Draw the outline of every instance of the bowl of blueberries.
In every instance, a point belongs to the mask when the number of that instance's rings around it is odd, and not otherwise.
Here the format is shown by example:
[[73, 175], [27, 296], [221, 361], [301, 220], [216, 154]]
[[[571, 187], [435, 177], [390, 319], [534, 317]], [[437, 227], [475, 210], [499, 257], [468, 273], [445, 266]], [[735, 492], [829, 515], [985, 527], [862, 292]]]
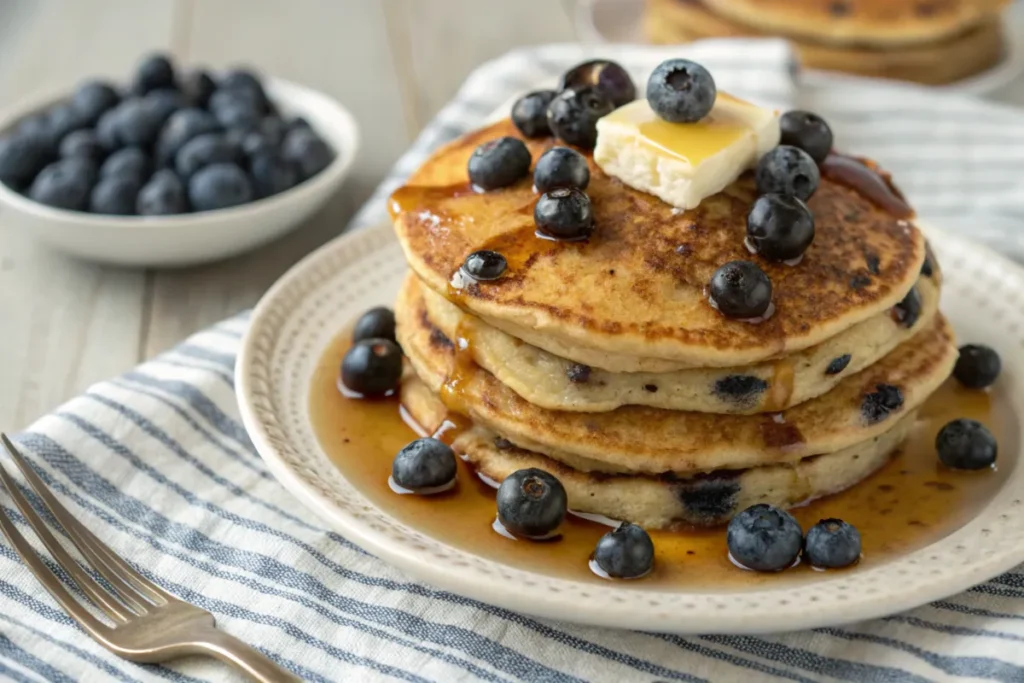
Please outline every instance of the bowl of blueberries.
[[0, 114], [0, 218], [31, 233], [56, 248], [82, 258], [126, 266], [185, 266], [232, 256], [271, 240], [302, 223], [335, 193], [352, 166], [360, 139], [353, 115], [329, 97], [299, 85], [267, 78], [245, 68], [216, 73], [200, 69], [178, 71], [168, 55], [152, 54], [141, 61], [127, 87], [94, 78], [80, 83], [72, 92], [35, 98]]

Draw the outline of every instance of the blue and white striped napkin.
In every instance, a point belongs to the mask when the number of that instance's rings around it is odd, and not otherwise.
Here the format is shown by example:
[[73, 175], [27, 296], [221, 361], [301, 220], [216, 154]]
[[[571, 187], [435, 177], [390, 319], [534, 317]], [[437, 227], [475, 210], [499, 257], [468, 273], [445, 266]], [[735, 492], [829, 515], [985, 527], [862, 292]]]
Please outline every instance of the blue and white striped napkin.
[[[233, 388], [234, 359], [248, 319], [244, 313], [195, 336], [171, 351], [114, 380], [97, 385], [16, 437], [47, 483], [83, 522], [164, 588], [215, 613], [219, 624], [310, 681], [752, 681], [846, 681], [1024, 680], [1024, 570], [1015, 571], [965, 593], [906, 614], [847, 627], [765, 637], [679, 637], [583, 627], [525, 617], [419, 584], [327, 529], [271, 478], [240, 425]], [[787, 76], [789, 54], [782, 44], [771, 42], [714, 42], [685, 49], [709, 66], [723, 89], [782, 107], [806, 99], [835, 125], [842, 147], [876, 157], [889, 167], [918, 208], [936, 222], [989, 239], [1005, 250], [1024, 254], [1019, 226], [1024, 218], [1024, 136], [1021, 114], [981, 103], [936, 96], [907, 87], [849, 93], [795, 91]], [[38, 585], [5, 542], [0, 542], [0, 680], [86, 681], [231, 680], [221, 664], [189, 659], [167, 667], [135, 665], [113, 657], [82, 633]], [[363, 225], [383, 216], [383, 196], [435, 146], [478, 124], [515, 91], [550, 81], [585, 54], [579, 46], [553, 46], [516, 52], [481, 67], [420, 138], [355, 222]], [[613, 47], [604, 52], [642, 74], [669, 53], [659, 48]], [[4, 493], [0, 505], [24, 527], [23, 520]]]

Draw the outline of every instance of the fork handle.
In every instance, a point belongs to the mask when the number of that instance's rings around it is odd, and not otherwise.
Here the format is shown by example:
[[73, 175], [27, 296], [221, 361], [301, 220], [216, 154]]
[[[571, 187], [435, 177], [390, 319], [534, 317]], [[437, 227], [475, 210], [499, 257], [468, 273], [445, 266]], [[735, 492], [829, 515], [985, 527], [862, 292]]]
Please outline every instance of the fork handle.
[[213, 656], [230, 665], [260, 683], [301, 683], [301, 679], [282, 668], [260, 652], [237, 638], [219, 629], [209, 628], [202, 631], [192, 639], [191, 648], [195, 653]]

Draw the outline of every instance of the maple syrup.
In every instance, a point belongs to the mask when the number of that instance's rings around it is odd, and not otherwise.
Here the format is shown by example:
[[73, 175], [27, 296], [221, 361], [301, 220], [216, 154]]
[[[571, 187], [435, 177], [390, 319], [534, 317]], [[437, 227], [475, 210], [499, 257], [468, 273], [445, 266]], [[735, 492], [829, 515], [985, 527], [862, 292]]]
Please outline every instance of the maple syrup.
[[875, 162], [833, 152], [820, 165], [820, 172], [823, 177], [848, 187], [900, 220], [910, 218], [916, 214], [897, 187], [893, 184], [889, 175], [880, 170]]
[[[929, 399], [903, 448], [890, 462], [866, 480], [847, 490], [791, 510], [805, 530], [821, 519], [839, 517], [859, 528], [863, 541], [863, 557], [858, 568], [873, 567], [931, 544], [963, 526], [996, 495], [1015, 465], [1019, 445], [1010, 440], [1012, 417], [993, 406], [989, 393], [962, 389], [951, 380]], [[435, 496], [397, 495], [387, 485], [393, 458], [400, 448], [426, 432], [403, 412], [397, 399], [360, 400], [343, 397], [337, 387], [338, 368], [351, 339], [347, 330], [326, 349], [315, 370], [309, 401], [310, 418], [321, 446], [348, 480], [383, 511], [417, 530], [465, 551], [529, 571], [600, 584], [607, 580], [596, 576], [587, 565], [596, 543], [609, 527], [569, 514], [561, 528], [561, 540], [542, 543], [512, 540], [499, 536], [491, 527], [496, 515], [494, 490], [460, 460], [456, 487]], [[632, 589], [676, 587], [687, 590], [750, 589], [826, 579], [833, 574], [802, 565], [775, 575], [740, 570], [728, 560], [724, 527], [650, 532], [656, 549], [655, 569], [648, 577], [628, 583]], [[933, 443], [938, 430], [949, 420], [963, 416], [986, 423], [1000, 442], [998, 468], [980, 472], [950, 471], [939, 464]], [[437, 431], [448, 442], [469, 422], [453, 413]], [[765, 414], [765, 424], [785, 442], [787, 425]]]

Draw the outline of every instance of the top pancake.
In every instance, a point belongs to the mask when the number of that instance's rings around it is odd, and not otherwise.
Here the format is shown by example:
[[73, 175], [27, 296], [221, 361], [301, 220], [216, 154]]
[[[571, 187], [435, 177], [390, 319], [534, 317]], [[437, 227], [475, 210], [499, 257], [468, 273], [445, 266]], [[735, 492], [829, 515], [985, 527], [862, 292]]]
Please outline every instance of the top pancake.
[[812, 39], [830, 43], [876, 45], [902, 45], [938, 41], [969, 29], [1008, 5], [1008, 0], [701, 0], [706, 5], [724, 16], [762, 31]]
[[[425, 284], [494, 326], [556, 354], [568, 344], [615, 354], [675, 361], [680, 366], [728, 366], [752, 363], [813, 346], [902, 300], [916, 280], [925, 256], [924, 238], [909, 221], [898, 219], [849, 187], [824, 179], [809, 203], [816, 219], [816, 238], [798, 266], [788, 266], [751, 256], [744, 246], [746, 216], [756, 195], [750, 174], [685, 213], [605, 175], [591, 160], [591, 181], [586, 191], [592, 202], [596, 231], [587, 243], [558, 242], [536, 238], [532, 210], [537, 197], [529, 177], [506, 189], [480, 193], [469, 190], [466, 163], [475, 146], [500, 136], [519, 134], [507, 119], [467, 135], [435, 152], [392, 199], [396, 230], [410, 264]], [[755, 259], [773, 281], [775, 314], [760, 325], [727, 319], [708, 305], [705, 289], [714, 271], [727, 261]], [[448, 283], [469, 253], [486, 247], [506, 256], [509, 268], [502, 278], [450, 292]], [[554, 144], [553, 139], [526, 140], [534, 159]]]

